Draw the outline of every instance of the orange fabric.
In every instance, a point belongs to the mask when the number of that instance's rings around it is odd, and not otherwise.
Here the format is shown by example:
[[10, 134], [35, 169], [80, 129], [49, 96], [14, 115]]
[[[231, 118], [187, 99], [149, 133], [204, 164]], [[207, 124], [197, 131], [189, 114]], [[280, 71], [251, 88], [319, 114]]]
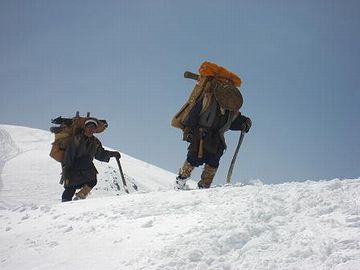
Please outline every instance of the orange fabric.
[[225, 80], [230, 80], [236, 87], [240, 87], [241, 83], [241, 80], [239, 76], [223, 67], [211, 62], [207, 61], [203, 62], [199, 69], [199, 73], [204, 76], [210, 76], [215, 77], [220, 80], [227, 81]]

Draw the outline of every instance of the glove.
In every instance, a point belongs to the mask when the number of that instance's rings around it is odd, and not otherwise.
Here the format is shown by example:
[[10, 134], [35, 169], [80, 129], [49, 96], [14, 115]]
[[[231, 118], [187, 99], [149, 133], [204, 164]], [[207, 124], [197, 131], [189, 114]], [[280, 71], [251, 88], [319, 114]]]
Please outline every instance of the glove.
[[116, 159], [120, 159], [121, 157], [121, 156], [120, 152], [116, 151], [111, 151], [109, 152], [110, 156], [111, 157], [115, 157]]
[[244, 122], [241, 127], [241, 131], [246, 132], [244, 133], [248, 133], [252, 125], [252, 122], [250, 118], [246, 118], [246, 120]]
[[187, 127], [186, 127], [183, 132], [183, 140], [188, 142], [191, 143], [193, 137], [193, 133], [191, 129]]

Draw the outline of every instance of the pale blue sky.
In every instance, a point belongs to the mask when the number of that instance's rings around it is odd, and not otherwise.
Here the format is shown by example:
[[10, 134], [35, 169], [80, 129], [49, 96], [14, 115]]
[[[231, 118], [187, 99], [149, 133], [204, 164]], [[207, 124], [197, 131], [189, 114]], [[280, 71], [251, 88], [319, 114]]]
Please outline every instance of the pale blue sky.
[[[235, 181], [260, 178], [264, 183], [360, 177], [360, 127], [359, 123], [360, 109], [360, 68], [360, 2], [348, 0], [262, 1], [156, 1], [34, 1], [0, 0], [0, 123], [26, 126], [49, 130], [51, 118], [73, 115], [78, 110], [82, 113], [89, 111], [95, 116], [109, 120], [109, 130], [98, 136], [104, 144], [175, 173], [185, 160], [187, 144], [181, 141], [181, 131], [170, 127], [170, 120], [186, 99], [195, 82], [182, 78], [184, 70], [196, 71], [203, 61], [213, 61], [239, 74], [243, 81], [241, 89], [244, 97], [243, 114], [253, 118], [253, 128], [246, 136], [238, 157], [233, 177]], [[215, 182], [224, 184], [227, 170], [239, 136], [238, 132], [227, 132], [228, 151], [224, 154]], [[193, 178], [198, 179], [201, 172], [198, 168]]]

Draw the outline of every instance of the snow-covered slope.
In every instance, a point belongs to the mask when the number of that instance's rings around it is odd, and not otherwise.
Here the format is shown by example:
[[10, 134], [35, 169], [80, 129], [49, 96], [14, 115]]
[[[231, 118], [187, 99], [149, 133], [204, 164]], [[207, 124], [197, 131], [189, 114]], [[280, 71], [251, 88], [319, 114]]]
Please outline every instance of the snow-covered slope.
[[[47, 162], [51, 134], [33, 129], [27, 137], [29, 129], [7, 126], [0, 126], [2, 141], [8, 142], [1, 145], [1, 174], [2, 188], [0, 192], [0, 269], [190, 269], [313, 269], [358, 270], [360, 265], [360, 179], [352, 179], [270, 185], [235, 186], [178, 192], [171, 189], [172, 174], [124, 155], [123, 162], [129, 180], [135, 181], [146, 192], [133, 192], [128, 195], [116, 192], [105, 180], [114, 176], [111, 170], [116, 168], [115, 164], [103, 167], [103, 175], [107, 172], [111, 177], [103, 177], [103, 186], [94, 192], [88, 200], [65, 203], [58, 203], [61, 187], [58, 183], [59, 165], [54, 162]], [[147, 187], [157, 185], [156, 191]]]
[[[0, 178], [1, 200], [7, 203], [36, 203], [51, 204], [59, 201], [62, 193], [63, 189], [59, 182], [61, 169], [60, 164], [49, 157], [50, 147], [53, 140], [53, 135], [49, 132], [41, 130], [23, 127], [4, 125], [0, 125]], [[145, 192], [157, 190], [167, 190], [172, 188], [176, 175], [147, 163], [136, 159], [122, 153], [121, 162], [130, 191], [134, 192], [132, 185], [134, 182], [138, 188], [138, 192]], [[98, 179], [98, 184], [89, 198], [118, 195], [124, 193], [118, 167], [115, 160], [111, 159], [109, 163], [94, 161], [99, 172]]]

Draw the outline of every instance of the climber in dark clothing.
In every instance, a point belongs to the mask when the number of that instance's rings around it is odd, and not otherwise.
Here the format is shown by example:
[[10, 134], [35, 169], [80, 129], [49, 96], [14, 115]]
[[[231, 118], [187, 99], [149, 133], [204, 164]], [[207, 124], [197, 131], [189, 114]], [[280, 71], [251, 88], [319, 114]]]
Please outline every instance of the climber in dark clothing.
[[[121, 154], [117, 151], [109, 151], [104, 149], [100, 141], [93, 135], [96, 130], [98, 122], [94, 119], [88, 119], [85, 123], [84, 131], [73, 137], [71, 142], [68, 147], [67, 147], [62, 165], [63, 170], [62, 175], [62, 179], [65, 189], [62, 195], [62, 201], [71, 201], [74, 195], [75, 195], [75, 199], [85, 199], [93, 188], [97, 183], [97, 171], [93, 163], [94, 158], [100, 161], [109, 162], [111, 157], [120, 158]], [[81, 190], [75, 194], [77, 188]]]
[[199, 99], [195, 106], [191, 110], [185, 123], [184, 140], [190, 142], [188, 149], [187, 159], [180, 170], [176, 182], [177, 188], [182, 189], [185, 187], [186, 181], [191, 175], [193, 168], [205, 164], [201, 179], [198, 183], [198, 188], [208, 188], [210, 187], [217, 170], [221, 156], [226, 148], [224, 133], [229, 130], [240, 130], [244, 132], [248, 132], [252, 124], [250, 118], [244, 116], [238, 111], [234, 111], [223, 109], [215, 97], [205, 95], [203, 98]]

